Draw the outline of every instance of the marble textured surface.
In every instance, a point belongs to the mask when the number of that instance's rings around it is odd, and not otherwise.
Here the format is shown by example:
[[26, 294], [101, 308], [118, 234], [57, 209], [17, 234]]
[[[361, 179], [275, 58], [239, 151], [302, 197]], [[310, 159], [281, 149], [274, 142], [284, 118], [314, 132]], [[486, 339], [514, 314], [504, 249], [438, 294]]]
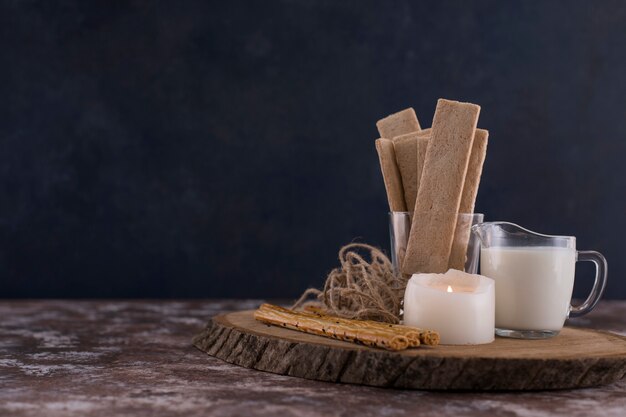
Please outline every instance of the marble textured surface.
[[[113, 415], [154, 416], [276, 416], [405, 416], [414, 414], [440, 416], [474, 415], [511, 416], [626, 416], [626, 379], [610, 386], [572, 391], [517, 393], [465, 393], [404, 391], [325, 383], [270, 374], [233, 366], [199, 352], [191, 346], [191, 337], [202, 328], [208, 317], [223, 312], [256, 307], [261, 301], [208, 300], [203, 301], [6, 301], [0, 302], [0, 416], [109, 416]], [[626, 334], [626, 301], [602, 302], [590, 315], [571, 324], [604, 329]]]

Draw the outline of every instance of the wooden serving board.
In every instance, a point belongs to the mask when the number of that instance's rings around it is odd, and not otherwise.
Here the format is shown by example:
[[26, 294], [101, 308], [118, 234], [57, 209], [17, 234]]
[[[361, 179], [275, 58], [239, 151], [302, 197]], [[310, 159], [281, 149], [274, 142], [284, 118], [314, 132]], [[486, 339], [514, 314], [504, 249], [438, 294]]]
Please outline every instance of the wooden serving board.
[[253, 319], [253, 311], [241, 311], [213, 317], [204, 330], [193, 339], [194, 346], [208, 354], [234, 364], [263, 371], [315, 380], [409, 389], [444, 390], [531, 390], [580, 388], [607, 384], [620, 380], [626, 373], [626, 337], [599, 331], [566, 327], [557, 337], [543, 340], [522, 340], [496, 337], [495, 342], [486, 345], [421, 347], [400, 352], [392, 352], [353, 344], [263, 324]]

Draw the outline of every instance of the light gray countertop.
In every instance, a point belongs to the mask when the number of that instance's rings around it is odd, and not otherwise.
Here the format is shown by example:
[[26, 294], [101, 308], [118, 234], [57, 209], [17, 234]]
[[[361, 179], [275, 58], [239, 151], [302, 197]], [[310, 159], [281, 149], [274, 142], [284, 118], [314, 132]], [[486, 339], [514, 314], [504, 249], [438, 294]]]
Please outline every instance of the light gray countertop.
[[[202, 329], [209, 316], [225, 312], [258, 307], [260, 300], [127, 301], [92, 301], [40, 300], [36, 301], [0, 301], [0, 415], [21, 416], [166, 416], [387, 416], [429, 415], [436, 416], [484, 415], [495, 416], [626, 416], [626, 379], [609, 386], [571, 391], [550, 391], [523, 393], [469, 393], [406, 391], [327, 383], [276, 375], [233, 366], [200, 352], [191, 346], [191, 337]], [[626, 301], [604, 301], [589, 315], [570, 324], [607, 330], [626, 335]]]

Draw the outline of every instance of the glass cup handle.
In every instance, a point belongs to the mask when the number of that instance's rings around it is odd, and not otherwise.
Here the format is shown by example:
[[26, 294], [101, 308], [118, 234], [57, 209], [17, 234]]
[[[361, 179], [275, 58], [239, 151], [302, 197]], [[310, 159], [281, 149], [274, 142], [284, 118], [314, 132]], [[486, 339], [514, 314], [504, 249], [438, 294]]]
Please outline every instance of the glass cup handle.
[[577, 261], [588, 262], [592, 262], [595, 264], [596, 268], [595, 280], [590, 294], [586, 300], [579, 306], [570, 306], [569, 318], [573, 318], [582, 316], [590, 312], [596, 305], [600, 299], [605, 289], [607, 281], [607, 261], [601, 253], [594, 251], [577, 251]]

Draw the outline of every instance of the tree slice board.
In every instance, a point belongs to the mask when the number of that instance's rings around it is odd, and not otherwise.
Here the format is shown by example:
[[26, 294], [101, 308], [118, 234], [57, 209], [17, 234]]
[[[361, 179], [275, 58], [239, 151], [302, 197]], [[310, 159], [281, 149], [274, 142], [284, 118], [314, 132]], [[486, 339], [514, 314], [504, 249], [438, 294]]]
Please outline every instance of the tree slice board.
[[234, 364], [263, 371], [315, 380], [407, 389], [440, 390], [532, 390], [580, 388], [608, 384], [622, 379], [626, 373], [626, 337], [599, 331], [567, 327], [556, 337], [543, 340], [522, 340], [496, 337], [495, 342], [486, 345], [421, 347], [400, 352], [391, 352], [263, 324], [253, 319], [253, 311], [241, 311], [213, 317], [203, 331], [194, 337], [194, 346], [210, 355]]

